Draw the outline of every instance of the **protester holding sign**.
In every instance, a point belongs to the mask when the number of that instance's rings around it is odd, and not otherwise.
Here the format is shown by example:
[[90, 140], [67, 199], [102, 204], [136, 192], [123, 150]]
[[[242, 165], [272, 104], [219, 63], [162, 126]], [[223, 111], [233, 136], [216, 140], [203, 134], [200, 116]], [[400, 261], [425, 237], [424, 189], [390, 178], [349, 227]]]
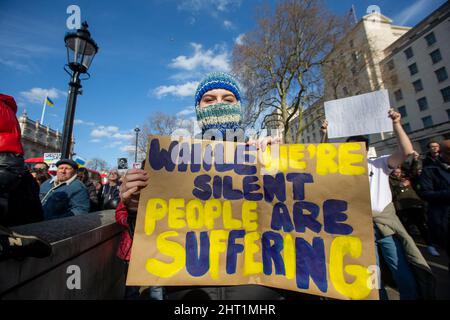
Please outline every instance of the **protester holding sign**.
[[[388, 115], [392, 120], [394, 131], [398, 141], [398, 151], [391, 155], [368, 160], [371, 203], [373, 216], [376, 244], [391, 272], [400, 292], [400, 299], [434, 299], [434, 277], [430, 268], [412, 239], [396, 215], [389, 184], [389, 175], [393, 169], [399, 166], [414, 152], [412, 144], [404, 130], [401, 124], [401, 115], [390, 108]], [[364, 142], [368, 150], [369, 144], [368, 139], [362, 136], [354, 136], [347, 139], [347, 142]], [[382, 298], [387, 299], [386, 293], [382, 289], [380, 293]], [[324, 123], [322, 128], [326, 128], [328, 123]], [[326, 133], [325, 129], [321, 133]]]
[[[209, 140], [227, 140], [236, 141], [236, 137], [243, 143], [246, 139], [248, 144], [264, 149], [269, 144], [279, 143], [279, 140], [269, 137], [256, 140], [249, 140], [245, 138], [241, 126], [241, 93], [237, 82], [231, 75], [224, 73], [213, 73], [207, 75], [200, 83], [196, 92], [195, 99], [197, 118], [199, 125], [202, 130], [202, 137]], [[280, 299], [284, 297], [276, 290], [261, 286], [247, 285], [249, 286], [229, 287], [167, 287], [167, 299], [173, 299]], [[120, 196], [130, 215], [136, 215], [139, 201], [140, 191], [149, 184], [147, 171], [137, 169], [133, 169], [128, 171], [122, 183]]]

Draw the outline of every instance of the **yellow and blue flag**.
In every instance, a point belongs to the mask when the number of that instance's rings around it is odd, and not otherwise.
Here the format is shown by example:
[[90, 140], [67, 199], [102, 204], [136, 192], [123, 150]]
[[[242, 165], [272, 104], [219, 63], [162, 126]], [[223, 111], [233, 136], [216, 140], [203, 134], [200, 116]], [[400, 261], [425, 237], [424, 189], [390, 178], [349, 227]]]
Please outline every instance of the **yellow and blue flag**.
[[46, 97], [46, 101], [45, 102], [47, 106], [52, 107], [54, 106], [54, 102], [48, 97]]

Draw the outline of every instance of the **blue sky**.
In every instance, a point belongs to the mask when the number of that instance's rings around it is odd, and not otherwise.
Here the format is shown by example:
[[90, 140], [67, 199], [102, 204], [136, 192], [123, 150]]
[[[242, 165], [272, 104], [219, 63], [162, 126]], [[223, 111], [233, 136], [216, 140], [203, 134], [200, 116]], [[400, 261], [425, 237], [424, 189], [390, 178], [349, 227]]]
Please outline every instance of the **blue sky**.
[[[0, 92], [14, 96], [19, 106], [19, 114], [26, 108], [29, 117], [35, 120], [40, 119], [44, 97], [47, 92], [56, 105], [52, 108], [47, 108], [44, 124], [62, 131], [69, 78], [63, 69], [66, 59], [66, 51], [63, 39], [66, 32], [67, 7], [73, 3], [80, 7], [82, 21], [87, 20], [91, 34], [100, 47], [90, 69], [91, 79], [82, 82], [84, 95], [78, 96], [74, 131], [76, 154], [88, 160], [94, 157], [104, 158], [113, 167], [118, 157], [129, 157], [127, 150], [133, 145], [134, 127], [143, 123], [154, 112], [161, 111], [173, 114], [181, 113], [186, 118], [193, 117], [193, 96], [197, 81], [208, 71], [227, 71], [230, 67], [231, 51], [239, 36], [255, 28], [255, 7], [267, 2], [273, 5], [276, 1], [244, 0], [158, 0], [98, 1], [0, 0]], [[369, 0], [326, 0], [326, 4], [336, 13], [346, 14], [354, 3], [358, 19], [364, 15], [369, 5], [379, 5], [383, 14], [393, 19], [395, 24], [413, 26], [446, 0]]]

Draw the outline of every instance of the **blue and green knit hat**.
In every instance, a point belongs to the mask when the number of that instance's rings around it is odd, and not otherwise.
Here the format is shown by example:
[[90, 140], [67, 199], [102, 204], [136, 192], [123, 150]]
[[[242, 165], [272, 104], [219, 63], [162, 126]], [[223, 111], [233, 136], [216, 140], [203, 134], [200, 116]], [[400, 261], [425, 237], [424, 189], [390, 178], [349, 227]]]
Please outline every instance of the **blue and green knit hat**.
[[206, 92], [215, 89], [224, 89], [229, 91], [233, 93], [238, 101], [241, 101], [241, 96], [239, 86], [235, 78], [231, 75], [227, 73], [221, 72], [214, 72], [206, 75], [200, 83], [197, 88], [195, 96], [195, 106], [199, 105], [202, 97]]
[[[235, 130], [241, 128], [241, 96], [239, 86], [234, 77], [229, 74], [221, 72], [207, 74], [198, 86], [195, 96], [195, 106], [198, 124], [203, 133], [211, 129], [216, 129], [220, 131], [225, 138], [226, 130]], [[216, 89], [224, 89], [233, 93], [238, 102], [234, 104], [224, 103], [220, 103], [208, 106], [204, 108], [200, 108], [199, 104], [204, 94], [209, 91]]]

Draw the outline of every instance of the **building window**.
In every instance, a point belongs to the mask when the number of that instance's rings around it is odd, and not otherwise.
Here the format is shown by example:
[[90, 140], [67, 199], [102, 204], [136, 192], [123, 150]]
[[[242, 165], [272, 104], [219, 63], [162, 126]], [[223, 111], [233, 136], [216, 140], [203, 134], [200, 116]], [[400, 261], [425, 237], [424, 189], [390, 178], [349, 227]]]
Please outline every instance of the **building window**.
[[410, 133], [411, 132], [411, 128], [409, 123], [405, 123], [404, 125], [403, 123], [403, 128], [406, 133]]
[[357, 53], [356, 51], [352, 53], [352, 57], [354, 62], [358, 62], [359, 58], [359, 56], [358, 51]]
[[351, 39], [349, 43], [351, 48], [355, 47], [354, 46], [354, 41], [352, 40]]
[[411, 76], [417, 74], [415, 73], [419, 73], [418, 72], [417, 64], [415, 63], [413, 64], [408, 67], [410, 72], [410, 74]]
[[418, 80], [413, 82], [412, 84], [414, 88], [416, 93], [421, 91], [423, 90], [423, 86], [421, 81], [420, 79]]
[[442, 82], [448, 79], [448, 75], [445, 67], [443, 67], [435, 71], [436, 77], [437, 75], [438, 82]]
[[441, 90], [441, 92], [444, 102], [449, 102], [450, 100], [450, 86], [448, 87], [447, 87]]
[[423, 111], [428, 109], [428, 103], [426, 97], [424, 97], [417, 100], [417, 101], [420, 111]]
[[438, 49], [434, 51], [430, 53], [430, 54], [433, 64], [435, 64], [443, 59], [442, 58], [442, 57], [439, 49]]
[[395, 90], [394, 94], [396, 101], [398, 101], [403, 99], [403, 95], [401, 89], [400, 89], [396, 91]]
[[353, 67], [351, 69], [352, 74], [355, 75], [356, 75], [356, 69], [357, 68]]
[[307, 143], [310, 143], [310, 137], [308, 135], [307, 139]]
[[447, 112], [448, 120], [450, 120], [450, 109], [447, 109], [446, 112]]
[[396, 75], [392, 75], [390, 79], [391, 79], [391, 84], [394, 85], [398, 84], [398, 76]]
[[316, 142], [316, 133], [313, 133], [313, 142]]
[[431, 118], [431, 116], [427, 116], [427, 117], [422, 118], [422, 123], [423, 121], [424, 128], [429, 128], [427, 127], [433, 126], [432, 116]]
[[399, 112], [402, 118], [407, 117], [407, 113], [406, 108], [405, 106], [402, 106], [398, 108], [398, 112]]
[[409, 59], [413, 57], [414, 56], [413, 51], [411, 47], [410, 47], [408, 48], [407, 48], [404, 52], [407, 59]]
[[389, 70], [393, 70], [395, 67], [394, 61], [392, 60], [390, 60], [387, 64]]
[[436, 38], [433, 32], [432, 32], [426, 36], [425, 37], [426, 40], [428, 45], [429, 46], [434, 45], [432, 44], [436, 43]]

